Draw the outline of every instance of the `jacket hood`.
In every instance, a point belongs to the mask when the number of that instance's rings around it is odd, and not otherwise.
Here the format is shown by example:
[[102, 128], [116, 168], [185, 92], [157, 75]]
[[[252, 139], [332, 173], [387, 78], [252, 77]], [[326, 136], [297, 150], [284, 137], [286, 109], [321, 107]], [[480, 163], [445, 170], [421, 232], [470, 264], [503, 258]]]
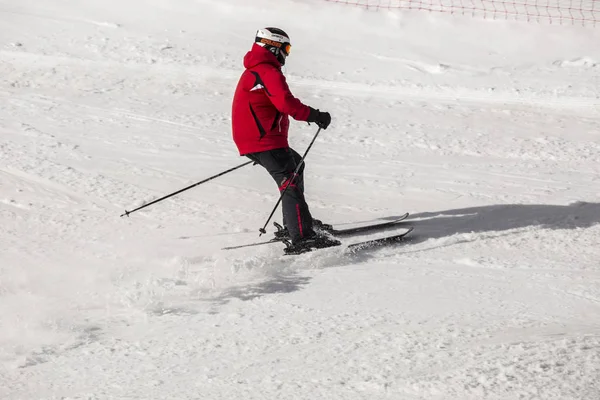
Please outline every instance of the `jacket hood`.
[[251, 68], [263, 63], [271, 64], [278, 68], [281, 68], [281, 65], [274, 54], [273, 54], [268, 50], [262, 47], [257, 44], [253, 44], [252, 49], [245, 55], [244, 60], [244, 67], [247, 69]]

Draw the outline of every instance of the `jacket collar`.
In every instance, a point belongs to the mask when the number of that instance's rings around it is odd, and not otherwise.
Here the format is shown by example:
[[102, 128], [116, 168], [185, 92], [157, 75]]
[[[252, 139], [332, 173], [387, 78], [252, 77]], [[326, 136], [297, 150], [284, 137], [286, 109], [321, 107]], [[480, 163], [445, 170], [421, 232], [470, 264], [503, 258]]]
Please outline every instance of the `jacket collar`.
[[260, 46], [255, 43], [250, 51], [245, 55], [244, 60], [244, 67], [247, 69], [254, 67], [257, 65], [265, 63], [270, 64], [274, 66], [279, 69], [282, 67], [275, 55], [265, 48]]

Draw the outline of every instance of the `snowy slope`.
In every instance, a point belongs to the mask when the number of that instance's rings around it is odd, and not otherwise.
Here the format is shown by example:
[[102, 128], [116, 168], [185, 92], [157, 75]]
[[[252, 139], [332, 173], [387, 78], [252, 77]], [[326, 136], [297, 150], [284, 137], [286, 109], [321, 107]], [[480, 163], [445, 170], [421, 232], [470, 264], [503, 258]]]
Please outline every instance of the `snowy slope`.
[[[481, 20], [423, 13], [375, 12], [320, 1], [212, 0], [150, 1], [0, 0], [0, 398], [5, 399], [563, 399], [598, 399], [600, 393], [600, 29]], [[314, 216], [339, 225], [390, 218], [410, 210], [415, 231], [409, 244], [350, 255], [339, 248], [286, 258], [278, 245], [223, 252], [221, 247], [258, 240], [258, 232], [278, 197], [270, 178], [257, 167], [246, 167], [123, 219], [119, 214], [243, 162], [230, 139], [230, 104], [244, 55], [258, 26], [282, 26], [292, 36], [293, 50], [285, 70], [294, 93], [309, 105], [332, 112], [333, 125], [320, 135], [307, 160], [307, 194]], [[294, 122], [291, 143], [301, 153], [315, 133], [314, 126]]]

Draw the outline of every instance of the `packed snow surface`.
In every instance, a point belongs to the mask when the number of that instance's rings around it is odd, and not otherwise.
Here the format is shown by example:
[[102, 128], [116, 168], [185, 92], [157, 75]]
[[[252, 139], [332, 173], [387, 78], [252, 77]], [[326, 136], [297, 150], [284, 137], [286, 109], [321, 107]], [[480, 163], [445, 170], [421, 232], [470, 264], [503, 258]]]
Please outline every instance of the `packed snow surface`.
[[[600, 29], [410, 12], [374, 12], [324, 1], [166, 0], [0, 0], [0, 399], [505, 399], [598, 400], [600, 391]], [[121, 219], [120, 214], [244, 162], [231, 141], [230, 112], [233, 92], [257, 27], [278, 26], [290, 33], [293, 47], [285, 71], [293, 93], [307, 104], [332, 114], [333, 124], [319, 136], [307, 158], [306, 194], [314, 216], [343, 228], [359, 222], [381, 222], [410, 211], [411, 218], [394, 230], [344, 239], [345, 243], [416, 228], [406, 244], [349, 253], [343, 246], [294, 257], [283, 256], [281, 244], [225, 251], [221, 248], [255, 241], [279, 194], [263, 169], [250, 165]], [[303, 153], [317, 129], [296, 121], [289, 138], [294, 148]]]

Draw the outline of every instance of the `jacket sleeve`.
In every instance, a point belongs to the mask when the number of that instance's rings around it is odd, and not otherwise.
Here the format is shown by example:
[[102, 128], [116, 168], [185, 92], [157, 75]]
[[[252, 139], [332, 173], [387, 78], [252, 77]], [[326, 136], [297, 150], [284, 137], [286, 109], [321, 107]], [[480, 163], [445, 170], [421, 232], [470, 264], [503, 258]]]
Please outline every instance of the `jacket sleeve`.
[[262, 74], [262, 77], [267, 94], [272, 103], [277, 109], [281, 113], [289, 115], [299, 121], [307, 121], [310, 114], [310, 107], [305, 105], [291, 93], [285, 77], [280, 71], [274, 67], [271, 67]]

